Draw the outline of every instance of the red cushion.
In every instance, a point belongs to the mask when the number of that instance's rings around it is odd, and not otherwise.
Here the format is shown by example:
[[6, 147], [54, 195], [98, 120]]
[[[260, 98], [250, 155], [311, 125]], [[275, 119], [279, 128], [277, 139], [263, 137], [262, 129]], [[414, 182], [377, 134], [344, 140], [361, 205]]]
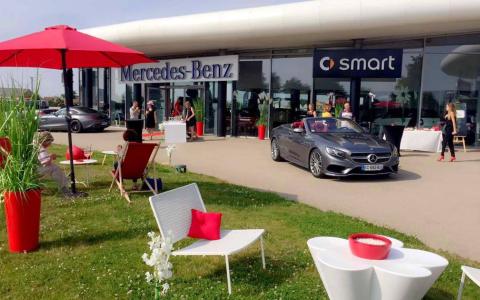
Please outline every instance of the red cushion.
[[[77, 146], [73, 145], [72, 148], [73, 156], [73, 160], [81, 160], [86, 159], [85, 154], [82, 148], [81, 148]], [[71, 159], [70, 158], [70, 154], [68, 149], [67, 147], [66, 155], [65, 155], [67, 160]]]
[[189, 237], [203, 239], [212, 240], [216, 240], [220, 239], [220, 230], [222, 214], [213, 212], [207, 213], [193, 209], [191, 210], [192, 220], [188, 235]]

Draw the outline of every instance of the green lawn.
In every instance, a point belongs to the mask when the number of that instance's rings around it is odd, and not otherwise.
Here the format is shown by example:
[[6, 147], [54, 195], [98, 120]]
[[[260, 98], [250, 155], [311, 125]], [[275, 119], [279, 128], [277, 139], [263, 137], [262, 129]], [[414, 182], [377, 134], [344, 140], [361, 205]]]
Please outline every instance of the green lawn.
[[[43, 195], [41, 227], [41, 247], [39, 251], [27, 254], [9, 254], [4, 217], [0, 218], [0, 294], [2, 299], [110, 299], [114, 298], [131, 299], [152, 299], [153, 289], [144, 281], [144, 274], [148, 269], [141, 259], [141, 255], [148, 250], [146, 233], [152, 230], [158, 230], [148, 202], [148, 194], [137, 194], [132, 197], [133, 204], [128, 206], [117, 190], [108, 194], [109, 178], [107, 173], [111, 166], [111, 160], [108, 165], [91, 167], [93, 185], [88, 189], [89, 197], [69, 202], [58, 197], [52, 184], [48, 183]], [[232, 299], [325, 299], [326, 295], [306, 244], [309, 238], [320, 235], [345, 237], [354, 232], [373, 232], [392, 236], [405, 242], [405, 246], [432, 250], [414, 238], [389, 229], [376, 226], [358, 219], [331, 212], [325, 212], [287, 200], [277, 195], [225, 183], [214, 178], [190, 173], [178, 174], [168, 167], [160, 167], [160, 174], [167, 190], [192, 182], [197, 182], [209, 210], [223, 212], [223, 228], [265, 228], [267, 233], [265, 242], [267, 269], [262, 271], [258, 247], [253, 247], [246, 252], [235, 256], [231, 260], [233, 292]], [[224, 258], [173, 257], [174, 273], [167, 299], [216, 299], [227, 298]], [[461, 264], [476, 264], [443, 252], [433, 250], [449, 259], [450, 265], [427, 295], [426, 299], [454, 299], [459, 283]], [[467, 284], [463, 299], [480, 299], [480, 289], [471, 284]], [[65, 148], [55, 147], [56, 152], [62, 157]], [[85, 168], [78, 167], [79, 177], [85, 176]]]

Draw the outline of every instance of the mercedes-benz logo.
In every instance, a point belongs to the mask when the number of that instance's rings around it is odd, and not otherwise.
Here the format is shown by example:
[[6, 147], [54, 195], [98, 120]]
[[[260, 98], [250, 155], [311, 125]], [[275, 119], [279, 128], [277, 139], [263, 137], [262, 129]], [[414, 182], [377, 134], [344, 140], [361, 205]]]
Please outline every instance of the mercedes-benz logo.
[[376, 163], [378, 159], [376, 155], [375, 154], [371, 154], [367, 156], [367, 160], [371, 163]]

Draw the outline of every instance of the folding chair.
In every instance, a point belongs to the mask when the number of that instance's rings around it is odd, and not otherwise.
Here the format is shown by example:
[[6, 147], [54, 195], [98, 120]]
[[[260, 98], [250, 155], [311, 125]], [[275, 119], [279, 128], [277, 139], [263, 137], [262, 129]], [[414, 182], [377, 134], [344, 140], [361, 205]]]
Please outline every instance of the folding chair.
[[[204, 203], [197, 185], [194, 183], [153, 196], [149, 198], [150, 203], [162, 236], [165, 237], [171, 232], [173, 244], [186, 238], [191, 224], [191, 209], [207, 212]], [[228, 294], [232, 292], [231, 285], [229, 261], [229, 256], [241, 251], [245, 249], [258, 240], [260, 243], [261, 256], [263, 269], [265, 269], [265, 260], [263, 242], [264, 229], [243, 229], [241, 230], [221, 230], [220, 236], [220, 240], [199, 240], [184, 248], [171, 252], [175, 256], [224, 256], [226, 265]]]
[[[141, 184], [145, 183], [153, 194], [157, 194], [158, 190], [156, 176], [156, 170], [154, 161], [160, 146], [159, 143], [147, 143], [127, 142], [124, 146], [123, 154], [119, 158], [117, 162], [118, 164], [116, 170], [112, 171], [113, 179], [109, 191], [109, 193], [112, 189], [114, 184], [116, 183], [122, 196], [125, 197], [129, 204], [131, 203], [129, 193], [124, 189], [123, 180], [128, 179], [132, 180], [137, 179], [141, 179]], [[150, 168], [153, 168], [154, 188], [146, 179]], [[140, 190], [141, 191], [129, 191], [132, 192], [144, 192]]]

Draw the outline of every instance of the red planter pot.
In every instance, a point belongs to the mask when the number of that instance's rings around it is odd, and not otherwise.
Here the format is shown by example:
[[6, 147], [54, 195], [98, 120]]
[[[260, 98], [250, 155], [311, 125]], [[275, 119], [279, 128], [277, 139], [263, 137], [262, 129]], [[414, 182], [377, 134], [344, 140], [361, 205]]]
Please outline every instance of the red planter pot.
[[36, 250], [39, 246], [40, 209], [41, 207], [41, 192], [40, 188], [35, 190], [30, 190], [24, 193], [18, 192], [4, 192], [5, 208], [6, 221], [8, 237], [9, 247], [10, 252], [23, 252]]
[[203, 136], [204, 132], [204, 126], [203, 122], [196, 122], [196, 130], [197, 136]]
[[[367, 259], [376, 260], [382, 260], [388, 257], [391, 248], [392, 242], [387, 238], [383, 236], [373, 234], [365, 233], [358, 233], [350, 235], [348, 239], [350, 248], [352, 253], [356, 256]], [[377, 240], [382, 243], [377, 245], [371, 244], [363, 243], [357, 240], [362, 238], [365, 239]]]
[[265, 125], [259, 125], [257, 126], [258, 132], [258, 138], [259, 140], [263, 140], [265, 139], [265, 135], [266, 127]]
[[[10, 141], [8, 137], [0, 137], [0, 146], [5, 150], [8, 152], [12, 151], [11, 150], [11, 145]], [[0, 168], [2, 168], [6, 159], [2, 153], [1, 151], [0, 153]]]

